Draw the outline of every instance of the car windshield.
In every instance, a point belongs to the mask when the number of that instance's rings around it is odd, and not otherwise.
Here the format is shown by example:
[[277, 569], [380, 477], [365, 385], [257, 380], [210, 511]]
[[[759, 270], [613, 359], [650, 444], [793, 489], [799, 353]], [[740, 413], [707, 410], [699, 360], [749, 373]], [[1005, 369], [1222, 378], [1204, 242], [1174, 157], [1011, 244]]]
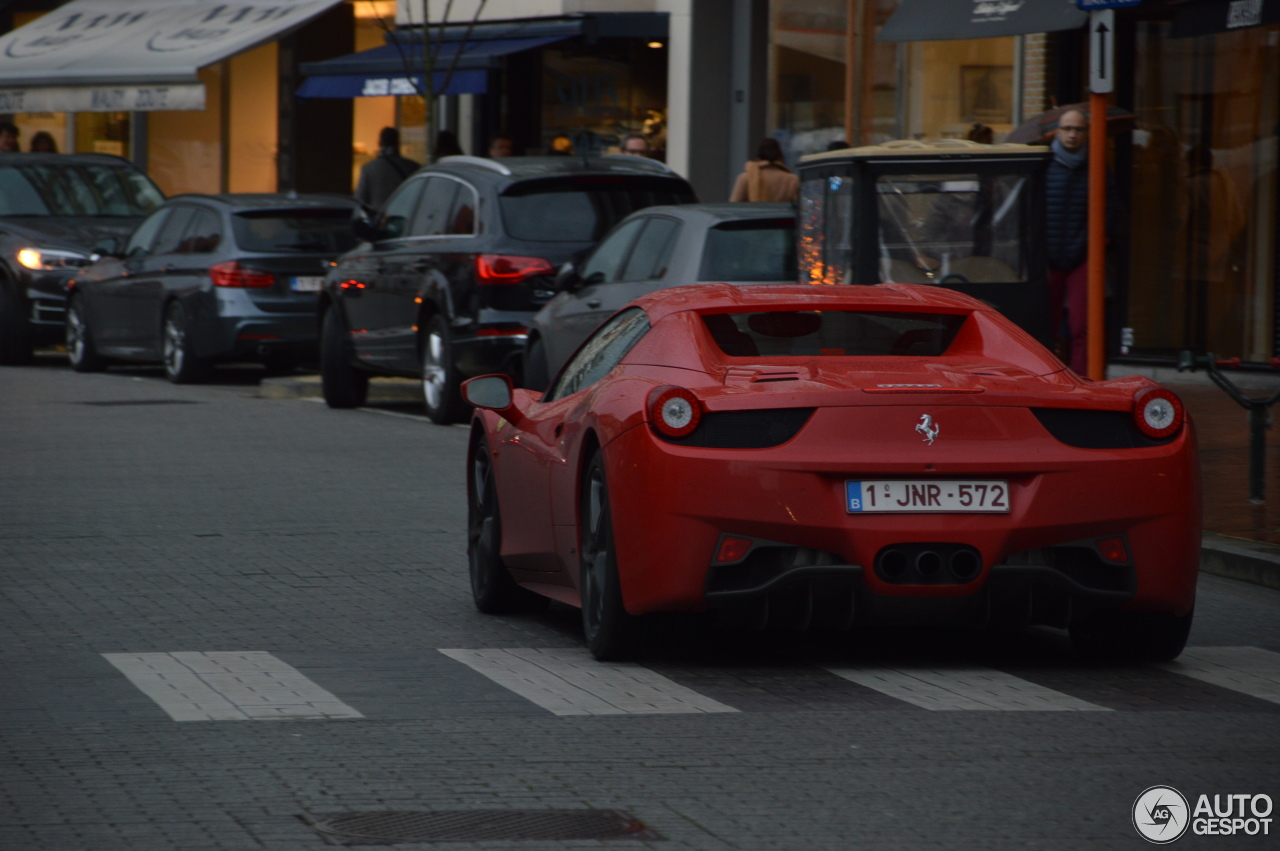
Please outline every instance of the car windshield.
[[596, 242], [614, 225], [630, 213], [648, 206], [689, 203], [696, 200], [688, 184], [679, 179], [668, 177], [639, 177], [632, 175], [584, 175], [579, 177], [532, 180], [513, 185], [499, 198], [502, 217], [508, 234], [516, 239], [540, 242]]
[[954, 314], [883, 311], [779, 311], [709, 314], [702, 317], [716, 344], [727, 355], [741, 357], [820, 356], [884, 356], [937, 357], [946, 351], [966, 319], [967, 314]]
[[793, 219], [786, 218], [729, 222], [716, 226], [707, 233], [699, 281], [753, 282], [758, 281], [797, 281], [797, 270]]
[[29, 164], [0, 166], [0, 215], [35, 217], [73, 217], [78, 216], [141, 217], [160, 205], [164, 199], [162, 194], [144, 174], [126, 166], [69, 162], [65, 164]]
[[353, 248], [359, 241], [351, 229], [351, 210], [344, 208], [332, 209], [282, 210], [247, 211], [233, 215], [232, 222], [236, 245], [242, 250], [251, 252], [339, 254]]

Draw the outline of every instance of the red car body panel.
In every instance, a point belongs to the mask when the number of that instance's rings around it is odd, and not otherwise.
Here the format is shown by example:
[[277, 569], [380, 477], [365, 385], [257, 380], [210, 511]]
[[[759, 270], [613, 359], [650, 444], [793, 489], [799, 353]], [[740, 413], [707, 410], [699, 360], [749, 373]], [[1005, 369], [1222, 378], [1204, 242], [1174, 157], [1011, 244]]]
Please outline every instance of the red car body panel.
[[[947, 290], [903, 285], [868, 287], [733, 287], [712, 285], [664, 290], [635, 302], [648, 315], [651, 328], [606, 377], [580, 392], [544, 404], [538, 395], [518, 389], [507, 419], [492, 411], [476, 411], [475, 428], [483, 430], [493, 456], [503, 528], [501, 555], [519, 584], [577, 604], [580, 483], [594, 447], [603, 447], [623, 599], [631, 614], [707, 608], [709, 573], [722, 534], [826, 553], [843, 566], [861, 566], [859, 594], [908, 602], [944, 598], [977, 599], [996, 573], [1037, 553], [1117, 536], [1125, 539], [1133, 587], [1105, 592], [1124, 609], [1185, 614], [1192, 609], [1199, 563], [1201, 491], [1194, 429], [1189, 419], [1168, 442], [1134, 448], [1078, 448], [1051, 436], [1033, 408], [1132, 413], [1134, 393], [1155, 383], [1139, 377], [1093, 383], [1076, 376], [1026, 334], [980, 302]], [[967, 314], [969, 318], [941, 357], [729, 357], [719, 350], [701, 314], [769, 310], [872, 310]], [[816, 409], [794, 437], [770, 448], [730, 449], [680, 445], [660, 437], [650, 425], [645, 403], [653, 387], [676, 385], [692, 391], [706, 413], [796, 408]], [[1009, 513], [848, 513], [845, 506], [845, 482], [882, 479], [1008, 480]], [[888, 582], [870, 567], [884, 549], [915, 542], [944, 542], [977, 550], [982, 568], [970, 580], [938, 584]], [[923, 440], [916, 426], [926, 414], [940, 427], [936, 442]], [[1074, 582], [1105, 571], [1106, 566], [1067, 569]]]

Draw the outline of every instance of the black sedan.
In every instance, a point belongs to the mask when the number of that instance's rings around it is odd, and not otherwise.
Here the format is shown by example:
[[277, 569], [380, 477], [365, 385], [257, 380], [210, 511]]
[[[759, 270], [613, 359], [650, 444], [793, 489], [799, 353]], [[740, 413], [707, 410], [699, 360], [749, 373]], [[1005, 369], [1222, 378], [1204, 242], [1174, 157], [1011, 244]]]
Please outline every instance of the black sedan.
[[748, 283], [796, 283], [795, 210], [791, 205], [774, 203], [725, 203], [648, 207], [622, 220], [580, 264], [564, 264], [556, 279], [558, 294], [535, 315], [529, 325], [524, 378], [526, 387], [542, 391], [581, 343], [608, 317], [638, 297], [658, 289], [701, 282]]
[[123, 246], [104, 248], [108, 252], [71, 281], [67, 311], [66, 338], [71, 365], [78, 371], [100, 370], [112, 359], [163, 363], [167, 377], [176, 384], [203, 380], [219, 360], [258, 360], [274, 371], [291, 369], [300, 357], [314, 352], [317, 340], [317, 298], [332, 259], [357, 244], [350, 225], [356, 201], [342, 196], [223, 195], [177, 195], [144, 221]]
[[128, 235], [146, 215], [163, 203], [164, 196], [143, 172], [121, 157], [93, 154], [0, 154], [0, 365], [27, 364], [35, 347], [62, 341], [67, 281], [88, 264], [95, 245], [104, 238]]

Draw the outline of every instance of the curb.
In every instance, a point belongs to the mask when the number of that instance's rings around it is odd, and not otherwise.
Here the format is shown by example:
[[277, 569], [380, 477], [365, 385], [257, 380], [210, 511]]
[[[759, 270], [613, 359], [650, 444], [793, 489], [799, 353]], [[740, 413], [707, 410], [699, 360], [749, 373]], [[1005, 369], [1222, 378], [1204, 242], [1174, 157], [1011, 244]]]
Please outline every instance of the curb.
[[1280, 590], [1280, 546], [1206, 533], [1202, 540], [1201, 571], [1208, 574], [1248, 582], [1270, 588]]
[[[316, 375], [301, 375], [270, 378], [263, 379], [259, 384], [257, 391], [258, 398], [274, 400], [286, 400], [322, 397], [323, 393], [320, 376]], [[371, 378], [369, 384], [369, 401], [421, 401], [421, 385], [418, 380], [407, 378]]]

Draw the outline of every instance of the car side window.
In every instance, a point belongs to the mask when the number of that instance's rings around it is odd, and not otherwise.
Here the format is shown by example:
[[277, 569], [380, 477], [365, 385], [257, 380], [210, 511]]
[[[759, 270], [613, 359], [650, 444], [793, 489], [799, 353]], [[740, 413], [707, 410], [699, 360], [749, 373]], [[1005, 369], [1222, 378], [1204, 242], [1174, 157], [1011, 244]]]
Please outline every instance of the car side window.
[[419, 196], [424, 188], [425, 180], [420, 179], [408, 181], [401, 185], [388, 200], [377, 220], [377, 227], [384, 233], [384, 238], [391, 239], [406, 235], [407, 227], [416, 209]]
[[644, 217], [626, 223], [604, 239], [583, 265], [580, 275], [584, 283], [590, 285], [620, 281], [620, 274], [632, 244], [647, 220]]
[[202, 209], [197, 211], [188, 228], [178, 249], [179, 253], [205, 254], [215, 251], [222, 241], [222, 227], [218, 215], [212, 211]]
[[554, 386], [545, 397], [543, 401], [550, 401], [570, 395], [593, 385], [606, 375], [618, 364], [649, 329], [648, 317], [642, 309], [634, 307], [625, 310], [614, 317], [599, 329], [586, 341], [561, 372]]
[[446, 233], [453, 235], [474, 235], [476, 231], [476, 221], [477, 199], [475, 190], [464, 184], [459, 184], [458, 190], [450, 216]]
[[449, 232], [449, 216], [459, 184], [447, 178], [432, 177], [425, 180], [426, 186], [420, 199], [412, 222], [405, 236], [434, 236], [443, 235]]
[[170, 215], [170, 208], [165, 208], [154, 213], [142, 222], [129, 238], [125, 251], [125, 257], [145, 256], [149, 253], [159, 231]]
[[150, 253], [156, 255], [177, 253], [186, 231], [196, 211], [189, 207], [179, 206], [173, 209], [170, 216], [161, 228], [153, 245]]
[[644, 230], [637, 240], [620, 278], [624, 281], [644, 281], [660, 279], [665, 273], [681, 225], [675, 220], [659, 217], [654, 217], [649, 219]]

